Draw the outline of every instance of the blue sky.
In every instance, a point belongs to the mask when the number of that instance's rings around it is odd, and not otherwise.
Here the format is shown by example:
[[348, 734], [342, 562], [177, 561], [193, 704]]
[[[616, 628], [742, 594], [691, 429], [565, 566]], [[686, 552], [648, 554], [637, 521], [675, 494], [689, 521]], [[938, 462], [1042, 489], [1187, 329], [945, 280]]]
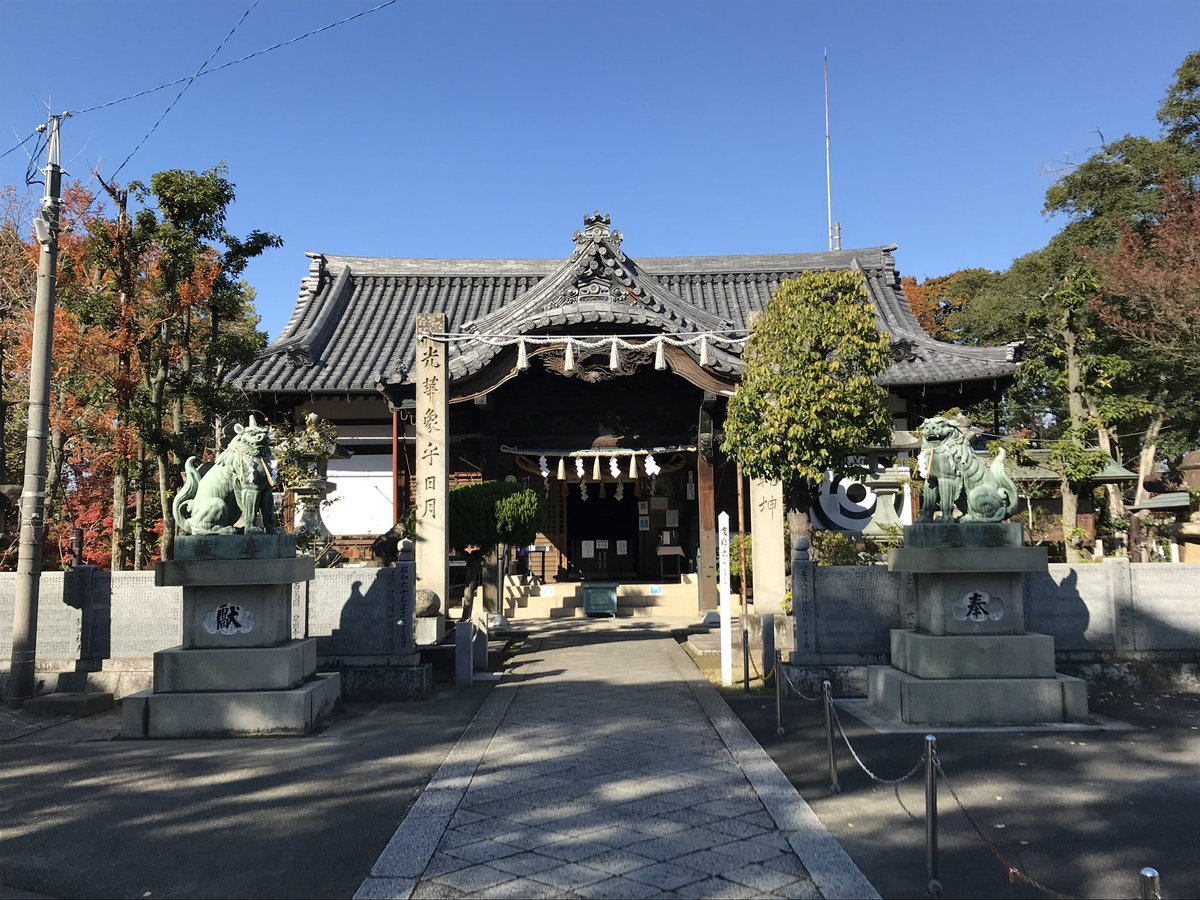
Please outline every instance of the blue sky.
[[[1103, 137], [1159, 133], [1154, 111], [1184, 56], [1200, 47], [1196, 0], [1135, 5], [1127, 2], [707, 2], [674, 0], [401, 2], [282, 49], [196, 80], [118, 176], [141, 180], [164, 168], [204, 169], [224, 160], [239, 191], [229, 224], [236, 233], [259, 228], [282, 234], [286, 244], [250, 265], [265, 330], [276, 337], [292, 308], [310, 249], [346, 255], [436, 257], [566, 257], [583, 214], [597, 208], [610, 213], [632, 257], [822, 250], [827, 246], [821, 53], [829, 52], [833, 161], [833, 204], [846, 247], [896, 243], [900, 271], [922, 278], [970, 266], [1005, 268], [1014, 257], [1041, 246], [1058, 227], [1040, 214], [1055, 169], [1084, 156]], [[254, 0], [70, 0], [53, 4], [0, 0], [0, 153], [10, 148], [52, 110], [80, 110], [194, 73]], [[95, 167], [110, 177], [179, 91], [179, 86], [69, 119], [63, 127], [63, 159], [70, 174], [86, 181]], [[381, 0], [259, 0], [213, 61], [214, 67], [375, 5]], [[23, 182], [26, 160], [20, 149], [0, 160], [0, 184]]]

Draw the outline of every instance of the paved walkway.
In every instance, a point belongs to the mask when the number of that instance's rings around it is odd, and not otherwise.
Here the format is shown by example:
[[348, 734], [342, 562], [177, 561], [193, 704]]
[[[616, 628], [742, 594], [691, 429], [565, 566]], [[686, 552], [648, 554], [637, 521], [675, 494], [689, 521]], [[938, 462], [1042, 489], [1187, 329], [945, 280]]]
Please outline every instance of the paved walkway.
[[546, 623], [533, 632], [513, 677], [499, 684], [389, 842], [355, 897], [746, 897], [763, 898], [878, 897], [877, 893], [678, 645], [663, 629], [639, 620], [581, 621]]

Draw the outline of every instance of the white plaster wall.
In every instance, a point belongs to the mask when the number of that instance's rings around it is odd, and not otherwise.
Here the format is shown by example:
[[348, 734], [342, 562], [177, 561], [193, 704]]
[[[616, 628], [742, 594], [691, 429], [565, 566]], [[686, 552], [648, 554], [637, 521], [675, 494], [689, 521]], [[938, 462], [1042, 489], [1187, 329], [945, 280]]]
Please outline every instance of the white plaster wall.
[[391, 480], [391, 458], [387, 454], [354, 456], [348, 459], [330, 459], [328, 465], [328, 478], [337, 485], [329, 497], [333, 502], [322, 510], [322, 517], [328, 529], [335, 535], [382, 534], [390, 529], [393, 523], [393, 510]]

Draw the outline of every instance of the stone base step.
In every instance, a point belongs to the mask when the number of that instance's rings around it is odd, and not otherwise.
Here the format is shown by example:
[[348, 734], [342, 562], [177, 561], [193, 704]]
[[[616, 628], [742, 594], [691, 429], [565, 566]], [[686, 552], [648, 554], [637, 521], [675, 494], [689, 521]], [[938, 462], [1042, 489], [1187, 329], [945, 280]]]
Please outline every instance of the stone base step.
[[155, 693], [272, 691], [293, 689], [314, 673], [317, 664], [316, 639], [290, 640], [275, 647], [257, 648], [172, 648], [154, 653], [154, 689]]
[[1087, 717], [1086, 683], [1081, 679], [1060, 674], [1044, 678], [928, 679], [919, 678], [890, 666], [867, 666], [868, 698], [871, 705], [908, 724], [931, 725], [1016, 725], [1077, 721]]
[[169, 693], [140, 692], [124, 698], [121, 705], [122, 719], [121, 735], [125, 738], [162, 738], [303, 735], [311, 733], [333, 709], [341, 695], [340, 675], [336, 673], [319, 673], [310, 680], [291, 690], [223, 692]]
[[61, 692], [84, 693], [111, 693], [117, 701], [130, 694], [152, 688], [152, 673], [148, 660], [136, 660], [138, 668], [131, 665], [110, 670], [107, 665], [94, 671], [75, 671], [59, 673], [57, 679], [57, 690]]
[[1015, 635], [931, 635], [910, 630], [892, 629], [891, 634], [891, 662], [894, 667], [917, 677], [927, 679], [1038, 678], [1053, 678], [1055, 674], [1054, 639], [1049, 635], [1030, 633]]
[[21, 710], [24, 714], [39, 717], [66, 717], [81, 718], [107, 711], [116, 704], [112, 693], [102, 692], [55, 692], [29, 698], [23, 703]]

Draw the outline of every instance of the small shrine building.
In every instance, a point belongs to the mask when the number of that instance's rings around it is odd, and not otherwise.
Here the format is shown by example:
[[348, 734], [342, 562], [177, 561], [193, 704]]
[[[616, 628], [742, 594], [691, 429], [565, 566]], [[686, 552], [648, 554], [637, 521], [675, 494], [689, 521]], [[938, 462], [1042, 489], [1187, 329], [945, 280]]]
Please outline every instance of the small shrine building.
[[[231, 376], [272, 423], [296, 422], [312, 411], [338, 426], [340, 453], [328, 465], [334, 500], [323, 512], [324, 522], [350, 553], [401, 520], [417, 498], [417, 317], [444, 313], [445, 331], [432, 336], [448, 353], [450, 487], [482, 480], [515, 479], [545, 492], [547, 518], [526, 563], [543, 584], [601, 578], [631, 584], [688, 583], [701, 610], [715, 606], [716, 515], [726, 509], [737, 523], [736, 466], [719, 451], [726, 404], [736, 389], [750, 321], [785, 280], [812, 269], [860, 269], [880, 327], [892, 336], [893, 362], [880, 380], [888, 389], [896, 440], [893, 447], [863, 449], [868, 461], [881, 471], [915, 445], [909, 434], [927, 415], [999, 397], [1015, 370], [1017, 346], [965, 347], [934, 341], [920, 328], [903, 294], [891, 246], [809, 253], [641, 258], [629, 257], [607, 214], [587, 215], [570, 254], [562, 259], [431, 259], [347, 257], [313, 253], [292, 315], [281, 335], [258, 358]], [[833, 484], [815, 517], [828, 526], [859, 530], [879, 513], [869, 487]], [[753, 516], [783, 521], [778, 485], [752, 483], [747, 502]], [[763, 530], [747, 517], [747, 531]]]

